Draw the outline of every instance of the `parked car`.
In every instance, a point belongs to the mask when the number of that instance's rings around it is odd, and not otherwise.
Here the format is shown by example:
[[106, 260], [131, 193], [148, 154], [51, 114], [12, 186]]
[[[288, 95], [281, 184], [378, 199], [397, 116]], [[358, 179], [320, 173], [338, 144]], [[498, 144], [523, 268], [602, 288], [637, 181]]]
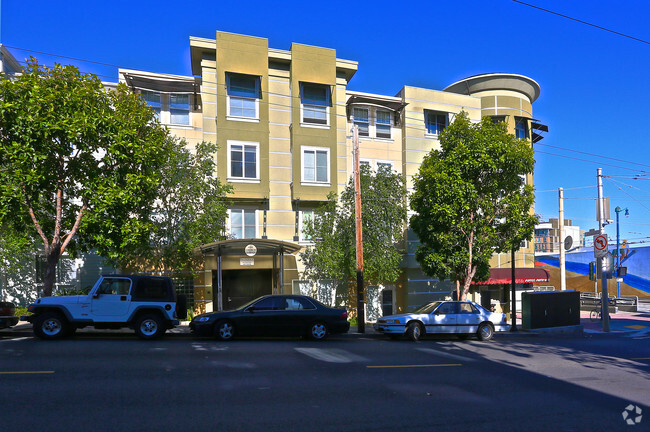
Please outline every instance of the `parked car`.
[[42, 297], [28, 306], [28, 311], [33, 314], [20, 319], [32, 322], [34, 335], [42, 339], [57, 339], [72, 335], [76, 329], [91, 326], [97, 329], [116, 329], [130, 326], [141, 339], [153, 339], [162, 337], [167, 330], [179, 324], [179, 319], [186, 317], [186, 297], [176, 294], [172, 280], [168, 277], [163, 277], [136, 275], [102, 275], [87, 295]]
[[465, 339], [468, 335], [476, 335], [479, 340], [490, 340], [493, 336], [495, 331], [506, 331], [510, 328], [507, 323], [505, 314], [490, 312], [475, 302], [467, 301], [437, 301], [428, 304], [410, 313], [381, 317], [374, 326], [376, 331], [395, 337], [406, 335], [409, 339], [417, 341], [427, 334], [453, 334]]
[[350, 324], [347, 320], [348, 315], [345, 308], [332, 308], [324, 305], [311, 297], [298, 295], [267, 295], [254, 300], [236, 310], [228, 311], [207, 313], [195, 316], [190, 323], [190, 330], [195, 334], [201, 336], [211, 336], [223, 341], [231, 340], [236, 336], [305, 336], [315, 340], [323, 340], [330, 334], [349, 332]]
[[15, 316], [15, 305], [10, 302], [0, 302], [0, 329], [5, 328], [11, 327], [17, 324], [19, 320], [19, 317]]

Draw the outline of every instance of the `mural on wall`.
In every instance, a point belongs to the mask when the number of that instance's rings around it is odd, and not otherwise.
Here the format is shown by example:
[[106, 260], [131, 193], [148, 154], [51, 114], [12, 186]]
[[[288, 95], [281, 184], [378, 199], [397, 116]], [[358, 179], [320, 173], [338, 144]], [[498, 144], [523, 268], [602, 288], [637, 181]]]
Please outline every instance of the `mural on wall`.
[[[650, 247], [639, 247], [631, 248], [624, 241], [621, 246], [621, 267], [627, 267], [627, 274], [622, 279], [622, 283], [643, 293], [650, 297]], [[582, 248], [577, 251], [566, 253], [566, 269], [567, 273], [571, 272], [580, 275], [589, 275], [589, 263], [595, 261], [593, 248]], [[535, 260], [539, 263], [559, 269], [559, 254], [551, 255], [536, 255]], [[616, 254], [616, 249], [610, 249], [610, 254]]]

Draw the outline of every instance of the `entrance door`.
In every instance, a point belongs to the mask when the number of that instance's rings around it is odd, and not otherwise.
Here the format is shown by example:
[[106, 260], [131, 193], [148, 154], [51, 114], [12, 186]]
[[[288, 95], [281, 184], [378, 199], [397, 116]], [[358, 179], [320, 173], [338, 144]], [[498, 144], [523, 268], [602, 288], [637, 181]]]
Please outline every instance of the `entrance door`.
[[[244, 270], [222, 270], [222, 290], [223, 310], [229, 310], [235, 309], [258, 297], [272, 293], [272, 269], [248, 269]], [[213, 292], [218, 296], [217, 285], [217, 271], [213, 272]], [[217, 299], [215, 297], [215, 304]]]

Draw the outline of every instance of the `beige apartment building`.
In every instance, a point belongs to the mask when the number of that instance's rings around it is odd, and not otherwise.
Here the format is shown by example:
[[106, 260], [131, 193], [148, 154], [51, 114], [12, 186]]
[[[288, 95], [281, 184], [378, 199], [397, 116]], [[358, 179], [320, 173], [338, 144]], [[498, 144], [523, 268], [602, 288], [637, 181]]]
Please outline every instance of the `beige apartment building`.
[[[120, 69], [120, 79], [142, 94], [173, 133], [186, 139], [190, 147], [203, 140], [216, 142], [219, 147], [216, 157], [219, 178], [234, 187], [227, 225], [227, 240], [203, 246], [204, 268], [194, 284], [194, 306], [208, 311], [232, 308], [263, 294], [292, 292], [312, 295], [327, 303], [342, 301], [328, 281], [311, 282], [303, 279], [299, 251], [311, 244], [302, 234], [302, 223], [332, 192], [341, 193], [353, 172], [353, 144], [350, 130], [357, 124], [360, 134], [360, 162], [375, 168], [386, 165], [403, 175], [409, 192], [424, 156], [439, 145], [438, 135], [462, 109], [476, 122], [486, 115], [506, 122], [513, 133], [535, 142], [546, 128], [533, 119], [532, 105], [539, 95], [540, 87], [534, 80], [520, 75], [500, 73], [469, 77], [440, 90], [404, 86], [393, 96], [347, 90], [358, 68], [356, 61], [337, 58], [336, 50], [293, 43], [288, 51], [270, 48], [267, 39], [217, 31], [215, 39], [190, 38], [192, 77], [168, 75]], [[383, 314], [405, 310], [450, 295], [451, 283], [430, 278], [423, 274], [414, 258], [417, 240], [409, 230], [406, 239], [403, 277], [393, 285], [369, 287], [367, 294], [367, 319], [372, 320]], [[526, 244], [517, 255], [517, 267], [532, 269], [534, 264], [532, 245]], [[492, 291], [485, 298], [507, 301], [502, 288], [487, 284], [475, 292]], [[494, 256], [493, 268], [510, 268], [510, 254]]]

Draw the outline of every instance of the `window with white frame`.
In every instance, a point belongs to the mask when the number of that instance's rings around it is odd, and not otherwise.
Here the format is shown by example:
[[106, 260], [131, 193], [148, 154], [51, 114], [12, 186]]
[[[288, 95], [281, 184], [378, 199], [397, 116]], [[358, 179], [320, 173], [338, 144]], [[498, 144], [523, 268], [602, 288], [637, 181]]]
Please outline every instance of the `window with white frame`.
[[303, 147], [302, 156], [302, 181], [308, 183], [318, 183], [329, 184], [329, 149], [325, 148]]
[[300, 93], [301, 101], [301, 113], [302, 123], [316, 125], [329, 126], [329, 108], [331, 105], [331, 95], [330, 86], [321, 84], [305, 83], [301, 83]]
[[307, 226], [314, 221], [314, 210], [301, 210], [300, 213], [300, 224], [299, 228], [300, 232], [300, 238], [299, 236], [300, 241], [311, 241], [312, 237], [305, 232]]
[[141, 90], [141, 94], [146, 103], [155, 111], [157, 120], [161, 122], [161, 112], [162, 108], [161, 95], [159, 92], [150, 91], [146, 90]]
[[390, 111], [378, 110], [376, 112], [376, 120], [375, 124], [376, 130], [376, 137], [381, 138], [391, 138], [392, 116]]
[[227, 73], [226, 77], [227, 81], [227, 115], [230, 117], [245, 119], [259, 119], [260, 80], [259, 76], [230, 73]]
[[384, 169], [388, 170], [389, 172], [392, 171], [393, 167], [393, 162], [391, 161], [383, 161], [377, 160], [376, 163], [376, 170], [379, 171], [383, 168]]
[[190, 94], [173, 94], [173, 93], [169, 95], [170, 124], [186, 125], [190, 125]]
[[233, 208], [229, 210], [230, 237], [234, 239], [241, 239], [256, 238], [257, 229], [256, 210], [252, 209]]
[[358, 132], [359, 136], [366, 137], [370, 135], [369, 111], [368, 108], [356, 108], [356, 106], [353, 110], [354, 123], [358, 128]]
[[434, 111], [425, 110], [426, 134], [431, 135], [438, 135], [447, 127], [448, 121], [448, 117], [447, 113], [443, 113]]
[[259, 143], [235, 141], [228, 141], [228, 180], [259, 181]]

